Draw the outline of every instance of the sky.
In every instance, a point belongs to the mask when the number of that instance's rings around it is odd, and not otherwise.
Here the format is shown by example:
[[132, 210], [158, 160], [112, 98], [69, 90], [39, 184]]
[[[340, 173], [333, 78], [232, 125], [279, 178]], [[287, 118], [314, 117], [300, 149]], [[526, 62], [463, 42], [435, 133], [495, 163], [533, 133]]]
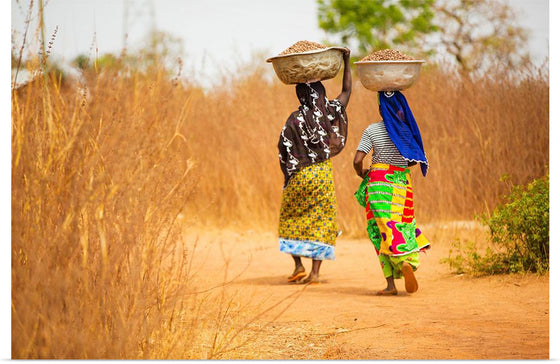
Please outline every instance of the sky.
[[[275, 55], [300, 39], [317, 40], [324, 38], [324, 34], [317, 26], [315, 0], [258, 1], [252, 0], [217, 0], [195, 1], [161, 0], [48, 0], [45, 10], [47, 34], [52, 34], [57, 25], [58, 29], [52, 55], [68, 61], [80, 54], [91, 54], [91, 46], [95, 39], [100, 54], [108, 52], [119, 53], [125, 44], [123, 35], [127, 31], [126, 46], [131, 49], [140, 47], [145, 36], [153, 26], [183, 40], [184, 53], [182, 59], [195, 73], [212, 76], [216, 69], [233, 68], [254, 58], [255, 52], [261, 52], [264, 57]], [[12, 26], [19, 34], [23, 33], [28, 1], [12, 1]], [[125, 3], [128, 3], [128, 17], [125, 18]]]
[[[278, 53], [299, 40], [308, 40], [320, 42], [326, 38], [326, 33], [317, 26], [317, 0], [207, 0], [203, 1], [185, 0], [45, 0], [46, 38], [51, 36], [58, 29], [51, 54], [56, 59], [70, 61], [79, 54], [95, 56], [93, 49], [97, 48], [99, 55], [107, 52], [119, 54], [126, 42], [127, 49], [136, 49], [142, 46], [143, 39], [150, 29], [155, 28], [182, 39], [184, 52], [181, 57], [186, 68], [198, 76], [216, 78], [216, 70], [232, 69], [253, 59], [257, 54], [265, 59]], [[548, 0], [507, 0], [518, 15], [519, 24], [530, 30], [529, 50], [536, 64], [540, 64], [548, 57], [549, 39], [549, 17]], [[12, 0], [11, 14], [14, 39], [22, 39], [29, 0]], [[129, 36], [125, 42], [124, 33]]]

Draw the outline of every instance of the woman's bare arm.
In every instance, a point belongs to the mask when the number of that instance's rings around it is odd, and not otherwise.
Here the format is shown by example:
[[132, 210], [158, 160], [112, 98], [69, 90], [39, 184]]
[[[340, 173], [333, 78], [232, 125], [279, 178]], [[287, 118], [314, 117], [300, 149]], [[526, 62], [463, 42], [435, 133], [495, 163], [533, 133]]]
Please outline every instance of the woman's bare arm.
[[367, 155], [362, 151], [358, 150], [355, 155], [353, 163], [353, 165], [357, 175], [363, 178], [364, 178], [368, 171], [367, 169], [363, 169], [362, 165], [364, 157]]
[[352, 88], [352, 80], [351, 69], [349, 63], [350, 50], [346, 48], [346, 50], [343, 54], [344, 68], [343, 80], [342, 85], [342, 90], [340, 94], [337, 98], [345, 108], [347, 107], [349, 100]]

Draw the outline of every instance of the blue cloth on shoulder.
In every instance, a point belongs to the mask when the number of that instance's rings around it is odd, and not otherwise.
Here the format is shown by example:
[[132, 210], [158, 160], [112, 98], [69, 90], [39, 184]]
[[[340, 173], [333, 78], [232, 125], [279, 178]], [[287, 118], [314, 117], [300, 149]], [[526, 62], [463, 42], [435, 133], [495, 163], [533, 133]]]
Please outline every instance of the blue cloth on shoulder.
[[397, 90], [393, 92], [378, 92], [380, 113], [390, 138], [404, 158], [409, 161], [420, 162], [422, 173], [425, 177], [428, 169], [428, 162], [426, 157], [424, 151], [421, 135], [414, 117], [403, 94]]

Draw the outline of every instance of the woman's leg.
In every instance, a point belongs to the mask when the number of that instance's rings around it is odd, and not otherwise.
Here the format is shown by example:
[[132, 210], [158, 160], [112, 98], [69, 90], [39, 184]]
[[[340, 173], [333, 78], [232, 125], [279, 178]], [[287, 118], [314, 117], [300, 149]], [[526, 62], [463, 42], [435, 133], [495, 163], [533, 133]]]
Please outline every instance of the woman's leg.
[[392, 292], [397, 290], [394, 281], [394, 277], [390, 276], [392, 277], [386, 277], [387, 285], [387, 286], [385, 289], [385, 291]]
[[391, 266], [393, 274], [393, 279], [399, 279], [404, 277], [406, 291], [409, 293], [415, 293], [418, 289], [418, 283], [415, 276], [414, 272], [419, 266], [419, 256], [418, 252], [414, 252], [404, 256], [390, 257], [386, 256], [388, 260], [383, 264]]
[[398, 279], [404, 277], [406, 291], [409, 293], [415, 293], [418, 289], [418, 283], [415, 276], [414, 271], [416, 271], [420, 264], [419, 261], [419, 252], [414, 252], [404, 256], [394, 257], [391, 258], [392, 265], [395, 272], [394, 278]]
[[381, 265], [382, 270], [387, 282], [387, 287], [383, 290], [377, 292], [378, 295], [396, 295], [398, 292], [394, 280], [394, 275], [395, 273], [389, 257], [381, 253], [378, 257]]
[[298, 268], [303, 268], [303, 270], [305, 270], [302, 264], [301, 258], [300, 256], [292, 255], [292, 257], [294, 261], [296, 270], [298, 270]]
[[322, 261], [323, 260], [315, 260], [315, 258], [312, 262], [312, 270], [308, 276], [302, 283], [318, 283], [319, 273], [320, 268]]

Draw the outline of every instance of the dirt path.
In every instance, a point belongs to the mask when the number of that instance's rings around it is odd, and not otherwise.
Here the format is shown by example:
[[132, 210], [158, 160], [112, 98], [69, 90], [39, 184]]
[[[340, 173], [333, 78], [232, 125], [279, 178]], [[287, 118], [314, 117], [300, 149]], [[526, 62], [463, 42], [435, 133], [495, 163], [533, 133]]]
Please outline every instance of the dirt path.
[[[238, 299], [240, 306], [247, 302], [239, 325], [257, 315], [261, 315], [250, 321], [239, 336], [248, 339], [247, 344], [225, 355], [230, 359], [543, 359], [549, 359], [549, 276], [520, 275], [477, 278], [453, 275], [439, 260], [448, 255], [449, 245], [432, 241], [433, 247], [427, 255], [421, 255], [421, 266], [417, 272], [420, 290], [412, 295], [406, 294], [402, 280], [397, 283], [399, 294], [393, 297], [379, 297], [374, 293], [385, 284], [374, 250], [368, 240], [337, 239], [336, 261], [325, 261], [321, 269], [321, 284], [308, 286], [286, 284], [286, 278], [293, 268], [292, 258], [278, 251], [276, 237], [272, 234], [247, 234], [224, 233], [197, 235], [198, 243], [195, 263], [208, 285], [218, 285], [235, 277], [226, 287], [228, 294]], [[306, 269], [310, 270], [310, 260], [305, 260]]]

